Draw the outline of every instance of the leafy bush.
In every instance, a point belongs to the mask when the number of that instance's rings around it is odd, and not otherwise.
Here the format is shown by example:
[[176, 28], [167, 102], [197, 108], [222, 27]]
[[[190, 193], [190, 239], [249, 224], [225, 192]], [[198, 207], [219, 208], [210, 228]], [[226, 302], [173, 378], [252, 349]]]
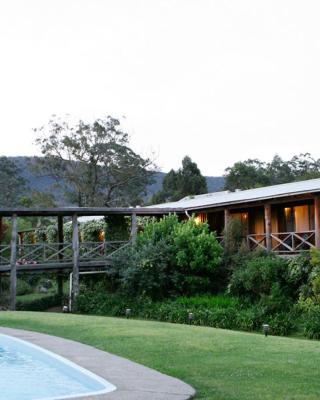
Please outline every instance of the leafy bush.
[[180, 274], [169, 267], [172, 254], [172, 248], [164, 241], [162, 240], [156, 243], [152, 243], [148, 242], [140, 244], [138, 248], [132, 247], [128, 247], [115, 258], [113, 268], [109, 268], [109, 274], [114, 276], [119, 274], [119, 280], [121, 287], [129, 296], [133, 296], [145, 294], [153, 298], [160, 298], [170, 295], [174, 289], [174, 281], [178, 287]]
[[288, 335], [297, 329], [296, 323], [296, 319], [293, 317], [295, 316], [290, 313], [279, 313], [272, 316], [268, 319], [268, 323], [270, 326], [270, 333], [274, 335], [282, 336], [286, 336]]
[[66, 223], [63, 225], [63, 229], [64, 241], [67, 242], [72, 242], [73, 229], [72, 224], [73, 223]]
[[105, 232], [107, 227], [105, 221], [103, 220], [91, 220], [93, 221], [88, 221], [80, 225], [82, 226], [80, 227], [83, 241], [88, 242], [95, 242], [99, 241], [99, 236], [101, 232]]
[[233, 271], [230, 281], [229, 288], [229, 292], [234, 295], [241, 297], [245, 297], [252, 300], [258, 300], [264, 295], [270, 295], [276, 283], [281, 290], [287, 291], [288, 287], [287, 282], [288, 264], [286, 260], [271, 254], [258, 253], [251, 255], [246, 259], [245, 258], [243, 265]]
[[308, 313], [308, 317], [306, 319], [304, 329], [304, 335], [309, 338], [312, 339], [320, 339], [320, 309], [318, 308], [314, 308], [313, 310]]
[[128, 240], [130, 236], [130, 230], [131, 222], [130, 217], [128, 217], [121, 215], [109, 215], [105, 217], [106, 225], [107, 225], [106, 236], [110, 241], [117, 241]]
[[221, 260], [222, 249], [213, 234], [209, 232], [208, 224], [197, 225], [194, 219], [182, 222], [178, 222], [178, 217], [173, 214], [158, 221], [154, 219], [146, 223], [144, 231], [139, 234], [135, 246], [131, 247], [119, 252], [114, 258], [114, 266], [109, 271], [111, 278], [118, 280], [120, 287], [130, 295], [146, 295], [154, 299], [158, 299], [179, 294], [190, 294], [209, 292], [214, 278], [214, 273]]
[[224, 252], [228, 259], [234, 254], [238, 252], [242, 246], [244, 241], [245, 234], [244, 227], [240, 220], [236, 219], [230, 219], [225, 230], [223, 231], [224, 243]]
[[55, 225], [50, 225], [46, 228], [45, 232], [46, 240], [48, 243], [56, 243], [58, 240], [58, 227]]
[[[43, 228], [39, 229], [35, 229], [37, 230], [34, 232], [34, 240], [38, 243], [45, 242], [46, 240], [46, 234], [45, 229], [41, 229]], [[32, 241], [32, 238], [29, 239]]]
[[53, 294], [55, 295], [43, 296], [43, 297], [27, 301], [23, 300], [25, 301], [18, 300], [16, 304], [16, 309], [20, 311], [44, 311], [52, 307], [57, 306], [61, 304], [61, 299], [57, 294]]
[[227, 329], [231, 329], [247, 331], [261, 331], [263, 323], [269, 323], [271, 329], [270, 333], [277, 335], [286, 335], [292, 332], [296, 327], [296, 317], [290, 312], [286, 313], [280, 312], [269, 315], [262, 309], [258, 306], [250, 306], [240, 304], [237, 299], [233, 299], [225, 296], [213, 296], [179, 297], [176, 299], [154, 302], [149, 298], [143, 297], [127, 297], [122, 293], [111, 294], [101, 290], [84, 290], [77, 298], [77, 310], [83, 313], [124, 317], [126, 308], [130, 308], [132, 317], [155, 320], [174, 323], [189, 323], [188, 315], [191, 311], [193, 314], [192, 324], [196, 325]]
[[179, 304], [181, 304], [188, 308], [196, 309], [201, 308], [216, 308], [241, 307], [238, 299], [223, 295], [217, 295], [213, 296], [207, 295], [203, 295], [201, 296], [194, 296], [190, 297], [182, 296], [177, 298], [176, 301]]
[[21, 279], [17, 279], [17, 284], [16, 289], [17, 295], [23, 295], [32, 293], [33, 290], [31, 286], [25, 281]]

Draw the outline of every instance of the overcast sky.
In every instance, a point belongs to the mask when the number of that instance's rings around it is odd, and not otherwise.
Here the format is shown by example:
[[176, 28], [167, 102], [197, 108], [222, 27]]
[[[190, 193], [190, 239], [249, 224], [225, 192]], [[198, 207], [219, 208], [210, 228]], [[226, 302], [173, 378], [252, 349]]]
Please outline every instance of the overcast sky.
[[136, 151], [148, 154], [153, 150], [157, 155], [157, 164], [165, 171], [179, 166], [184, 155], [189, 154], [205, 175], [220, 175], [226, 167], [239, 160], [250, 158], [271, 159], [276, 152], [285, 158], [303, 152], [310, 152], [320, 158], [320, 23], [320, 0], [140, 0], [0, 0], [0, 115], [1, 155], [32, 155], [37, 153], [32, 128], [44, 124], [51, 115], [69, 113], [82, 118], [100, 117], [110, 114], [117, 117], [126, 116], [125, 124], [131, 136], [131, 143]]

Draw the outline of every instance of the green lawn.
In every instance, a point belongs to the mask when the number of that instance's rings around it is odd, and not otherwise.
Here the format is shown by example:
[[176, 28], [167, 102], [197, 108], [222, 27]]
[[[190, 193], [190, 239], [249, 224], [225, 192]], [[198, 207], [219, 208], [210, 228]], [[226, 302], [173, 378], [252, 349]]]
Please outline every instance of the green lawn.
[[125, 357], [181, 379], [192, 385], [198, 392], [197, 399], [235, 400], [320, 399], [320, 342], [289, 338], [271, 337], [266, 338], [262, 335], [192, 326], [145, 321], [90, 316], [23, 312], [0, 312], [0, 325], [39, 331], [76, 340]]

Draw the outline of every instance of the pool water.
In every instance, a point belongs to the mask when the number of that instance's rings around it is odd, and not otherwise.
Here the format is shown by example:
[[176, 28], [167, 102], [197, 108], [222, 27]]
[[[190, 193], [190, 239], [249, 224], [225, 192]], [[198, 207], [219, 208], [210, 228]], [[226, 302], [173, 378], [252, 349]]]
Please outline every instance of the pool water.
[[32, 344], [6, 335], [0, 334], [0, 400], [51, 400], [64, 399], [106, 393], [117, 389], [113, 385], [103, 379], [67, 360], [59, 356]]

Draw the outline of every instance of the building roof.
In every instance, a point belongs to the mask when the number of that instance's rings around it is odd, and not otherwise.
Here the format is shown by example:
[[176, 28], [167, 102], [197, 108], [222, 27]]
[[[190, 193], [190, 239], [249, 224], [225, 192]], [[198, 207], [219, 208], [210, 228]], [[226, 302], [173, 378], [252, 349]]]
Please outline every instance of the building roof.
[[245, 190], [236, 190], [235, 192], [225, 191], [211, 193], [193, 196], [189, 196], [175, 202], [166, 203], [150, 206], [158, 209], [162, 208], [178, 208], [191, 211], [193, 210], [218, 207], [238, 204], [272, 199], [299, 195], [304, 194], [320, 194], [320, 179], [309, 180], [296, 182]]
[[174, 209], [164, 206], [160, 208], [155, 207], [151, 209], [146, 207], [113, 208], [101, 207], [71, 207], [49, 208], [0, 208], [0, 216], [12, 216], [14, 213], [18, 216], [45, 216], [49, 217], [58, 216], [71, 216], [76, 213], [79, 217], [86, 216], [97, 216], [120, 215], [131, 216], [129, 215], [135, 214], [141, 216], [152, 216], [168, 214], [176, 212], [184, 213], [184, 209], [174, 208]]

